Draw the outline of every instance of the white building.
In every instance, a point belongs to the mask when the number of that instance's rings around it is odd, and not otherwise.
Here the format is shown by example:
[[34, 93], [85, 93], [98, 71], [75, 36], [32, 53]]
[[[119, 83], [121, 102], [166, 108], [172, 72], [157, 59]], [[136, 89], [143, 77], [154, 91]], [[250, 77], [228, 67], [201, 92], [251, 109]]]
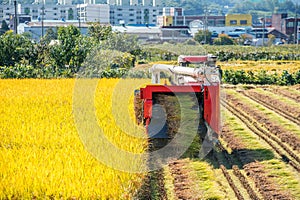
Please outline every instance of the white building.
[[142, 6], [140, 5], [145, 6], [162, 6], [162, 4], [161, 0], [107, 0], [107, 4], [112, 5], [127, 6], [131, 5], [132, 6], [139, 6], [137, 5]]
[[[10, 20], [10, 16], [15, 14], [14, 5], [12, 4], [10, 5], [0, 5], [0, 20], [2, 20], [0, 21], [5, 20], [8, 24]], [[17, 7], [17, 14], [21, 14], [21, 4], [18, 4]]]
[[61, 5], [72, 5], [72, 0], [58, 0], [58, 4]]
[[63, 20], [61, 21], [68, 20], [72, 20], [77, 19], [76, 6], [77, 5], [52, 5], [34, 4], [26, 4], [21, 6], [21, 13], [32, 16], [32, 20], [41, 20], [43, 16], [44, 21], [45, 20]]
[[99, 22], [102, 24], [107, 24], [111, 21], [109, 21], [110, 7], [108, 4], [78, 4], [77, 7], [77, 11], [80, 21], [85, 22]]
[[114, 25], [127, 24], [156, 24], [156, 18], [158, 15], [162, 15], [162, 7], [144, 6], [123, 6], [111, 5], [110, 8], [110, 24]]

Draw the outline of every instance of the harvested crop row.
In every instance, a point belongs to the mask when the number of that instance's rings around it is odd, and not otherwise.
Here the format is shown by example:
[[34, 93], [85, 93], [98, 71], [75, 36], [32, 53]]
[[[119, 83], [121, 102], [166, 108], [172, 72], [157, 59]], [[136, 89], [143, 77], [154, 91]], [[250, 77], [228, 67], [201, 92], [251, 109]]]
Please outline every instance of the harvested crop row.
[[145, 177], [144, 182], [142, 186], [136, 195], [135, 199], [149, 199], [166, 200], [167, 198], [166, 190], [165, 189], [164, 182], [163, 169], [161, 169], [157, 170], [148, 172], [147, 176]]
[[295, 150], [299, 152], [300, 152], [300, 138], [298, 137], [293, 133], [289, 131], [287, 131], [279, 124], [269, 119], [262, 113], [257, 110], [253, 109], [250, 105], [244, 102], [240, 99], [230, 94], [227, 94], [227, 101], [230, 101], [233, 107], [237, 108], [244, 111], [247, 115], [251, 116], [252, 121], [256, 121], [260, 124], [264, 126], [269, 132], [275, 135], [280, 138], [282, 142], [284, 142], [288, 144]]
[[[231, 105], [227, 102], [222, 101], [222, 105], [238, 118], [245, 123], [245, 124], [250, 130], [261, 138], [271, 146], [273, 150], [279, 154], [282, 158], [282, 160], [284, 160], [297, 170], [299, 173], [300, 171], [300, 166], [299, 168], [300, 158], [293, 152], [282, 142], [277, 138], [268, 132], [261, 128], [259, 123], [255, 122], [253, 122], [251, 118], [243, 113], [242, 111], [237, 109], [232, 105]], [[295, 162], [291, 160], [279, 149], [274, 145], [274, 142], [278, 144], [282, 149], [286, 151], [289, 156], [291, 156], [291, 158], [295, 159], [296, 162]]]
[[200, 197], [197, 197], [198, 195], [194, 193], [193, 187], [193, 183], [189, 176], [189, 171], [187, 168], [187, 160], [177, 160], [170, 162], [168, 165], [171, 173], [174, 179], [174, 192], [177, 199], [188, 200], [197, 199]]
[[298, 125], [300, 125], [300, 111], [299, 107], [295, 107], [291, 105], [284, 103], [278, 100], [273, 98], [270, 96], [265, 94], [259, 93], [253, 90], [248, 90], [241, 93], [245, 95], [245, 96], [259, 103], [272, 110], [273, 110], [284, 117], [297, 124]]
[[291, 99], [292, 99], [298, 103], [300, 103], [300, 94], [294, 92], [290, 90], [285, 89], [287, 88], [272, 87], [267, 88], [272, 91], [272, 92], [276, 94], [281, 94], [279, 95], [287, 97]]
[[258, 162], [254, 162], [247, 164], [244, 168], [247, 173], [248, 176], [252, 177], [255, 182], [256, 187], [259, 188], [260, 193], [263, 195], [264, 199], [273, 199], [288, 200], [293, 198], [288, 193], [284, 192], [278, 190], [278, 185], [277, 185], [269, 180], [267, 175], [264, 169], [264, 166]]
[[[227, 150], [224, 148], [222, 144], [219, 144], [218, 147], [222, 152], [226, 160], [232, 168], [234, 172], [234, 174], [239, 180], [251, 198], [252, 199], [259, 199], [257, 195], [253, 189], [248, 182], [248, 181], [245, 176], [241, 173], [239, 167], [236, 165], [234, 165], [234, 162], [232, 158], [229, 154]], [[238, 148], [236, 147], [242, 148], [243, 146], [241, 142], [237, 139], [234, 140], [229, 143], [228, 144], [231, 149], [233, 147], [229, 145], [233, 145], [234, 148]], [[224, 174], [224, 175], [228, 181], [232, 181], [226, 176], [230, 175], [226, 173], [223, 168], [224, 166], [222, 165], [220, 166]], [[233, 190], [234, 188], [234, 186], [230, 186], [232, 187]], [[235, 191], [236, 195], [238, 195], [240, 194], [237, 194]], [[221, 162], [219, 161], [218, 161], [219, 163]], [[236, 197], [240, 198], [238, 196]], [[226, 130], [226, 127], [225, 128]], [[235, 144], [236, 143], [238, 144]]]

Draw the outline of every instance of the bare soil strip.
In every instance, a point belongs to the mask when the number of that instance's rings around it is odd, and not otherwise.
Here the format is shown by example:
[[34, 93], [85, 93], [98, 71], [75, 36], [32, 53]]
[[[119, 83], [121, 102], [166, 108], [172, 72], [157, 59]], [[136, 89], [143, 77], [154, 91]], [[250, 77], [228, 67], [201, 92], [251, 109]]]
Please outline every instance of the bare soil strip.
[[225, 165], [220, 165], [220, 167], [224, 175], [230, 186], [233, 190], [238, 200], [243, 200], [245, 199], [241, 193], [240, 192], [236, 185], [234, 183], [230, 175], [224, 166]]
[[[222, 137], [228, 145], [233, 151], [233, 155], [234, 154], [240, 159], [244, 166], [248, 166], [252, 164], [249, 163], [255, 163], [253, 162], [249, 162], [253, 159], [251, 159], [252, 154], [242, 154], [244, 153], [240, 151], [247, 148], [245, 146], [239, 139], [234, 136], [231, 131], [227, 126], [226, 123], [223, 128], [222, 135], [221, 134]], [[264, 177], [264, 181], [265, 179], [269, 185], [271, 185], [275, 187], [270, 190], [263, 190], [262, 186], [258, 185], [257, 184], [257, 180], [253, 179], [255, 182], [256, 186], [260, 192], [262, 196], [266, 199], [265, 197], [274, 197], [274, 192], [276, 197], [277, 194], [281, 197], [285, 197], [287, 193], [283, 191], [278, 189], [279, 187], [273, 185], [276, 185], [269, 177], [264, 174], [259, 174], [261, 175], [255, 174], [259, 177]], [[259, 199], [255, 192], [251, 187], [246, 179], [246, 177], [244, 176], [236, 165], [235, 164], [232, 168], [235, 175], [238, 176], [240, 181], [243, 182], [243, 187], [247, 188], [248, 193], [252, 200], [253, 199]], [[253, 178], [253, 176], [250, 177]], [[274, 189], [277, 188], [276, 190]]]
[[[283, 160], [290, 164], [293, 167], [300, 173], [300, 158], [292, 151], [280, 140], [279, 139], [268, 132], [261, 128], [261, 124], [256, 121], [255, 122], [252, 118], [245, 114], [235, 106], [227, 102], [221, 101], [222, 105], [234, 115], [240, 119], [251, 131], [257, 135], [271, 146], [273, 150], [279, 154]], [[274, 143], [277, 143], [285, 152], [285, 153], [277, 147], [276, 147]]]
[[293, 86], [293, 88], [299, 91], [300, 91], [300, 84]]
[[[231, 167], [232, 167], [234, 175], [238, 178], [241, 183], [246, 190], [250, 197], [254, 200], [259, 200], [259, 198], [253, 189], [248, 182], [248, 181], [245, 176], [241, 173], [239, 167], [236, 165], [234, 165], [234, 162], [230, 156], [227, 150], [220, 144], [219, 143], [218, 148], [222, 150], [224, 156]], [[234, 191], [238, 199], [240, 195], [240, 192], [236, 192], [235, 189], [235, 185], [231, 185], [232, 179], [229, 177], [227, 176], [230, 176], [226, 170], [226, 168], [218, 161], [221, 164], [220, 167], [223, 173], [230, 185]], [[228, 143], [231, 148], [235, 148], [240, 147], [238, 148], [243, 148], [243, 144], [239, 141], [236, 139]]]
[[[232, 95], [227, 94], [227, 99], [230, 103], [232, 108], [237, 109], [238, 109], [240, 113], [248, 113], [245, 115], [248, 120], [249, 121], [257, 124], [256, 128], [263, 126], [268, 130], [268, 132], [273, 134], [277, 136], [283, 142], [288, 144], [292, 149], [297, 151], [300, 152], [300, 138], [298, 137], [293, 133], [284, 129], [281, 125], [269, 119], [262, 113], [258, 111], [257, 111], [251, 107], [246, 103], [237, 98]], [[299, 161], [300, 163], [300, 158]]]
[[277, 94], [281, 94], [279, 95], [287, 97], [297, 102], [298, 103], [300, 103], [300, 95], [294, 93], [288, 90], [286, 90], [281, 88], [273, 87], [268, 88], [274, 93]]
[[255, 182], [256, 187], [259, 188], [260, 193], [263, 195], [264, 199], [289, 200], [293, 198], [287, 193], [278, 190], [279, 187], [268, 179], [268, 176], [264, 169], [264, 166], [258, 162], [253, 162], [244, 166], [245, 171], [246, 171], [248, 176], [252, 177]]
[[163, 169], [153, 171], [149, 172], [145, 178], [144, 183], [141, 188], [138, 192], [135, 198], [136, 199], [152, 199], [163, 200], [167, 200], [167, 197], [164, 185], [164, 182]]
[[273, 110], [277, 113], [300, 126], [300, 109], [286, 104], [284, 104], [276, 99], [271, 98], [271, 97], [264, 94], [259, 93], [249, 90], [251, 91], [241, 92], [241, 93], [247, 97], [260, 104], [261, 104], [269, 109]]
[[171, 173], [174, 178], [174, 189], [175, 195], [177, 199], [188, 200], [190, 200], [197, 199], [197, 195], [194, 195], [193, 188], [192, 190], [193, 184], [190, 178], [189, 177], [189, 172], [187, 168], [186, 169], [187, 161], [185, 160], [177, 160], [169, 163], [168, 165]]

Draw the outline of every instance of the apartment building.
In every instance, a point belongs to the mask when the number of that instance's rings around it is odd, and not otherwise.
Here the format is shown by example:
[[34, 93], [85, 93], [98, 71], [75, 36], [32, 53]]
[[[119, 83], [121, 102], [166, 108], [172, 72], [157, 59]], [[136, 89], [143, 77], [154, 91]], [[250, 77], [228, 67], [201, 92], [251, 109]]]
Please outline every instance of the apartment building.
[[128, 5], [135, 6], [153, 6], [157, 7], [158, 6], [162, 6], [162, 1], [160, 0], [107, 0], [107, 4], [111, 5], [126, 6], [130, 6]]
[[109, 18], [110, 12], [110, 6], [107, 4], [78, 4], [77, 7], [78, 19], [83, 22], [99, 22], [103, 24], [107, 24], [110, 23], [110, 16]]
[[162, 11], [163, 9], [162, 7], [144, 6], [136, 5], [138, 6], [126, 6], [110, 5], [110, 24], [114, 25], [127, 24], [156, 24], [156, 19], [158, 15], [162, 15]]
[[61, 21], [68, 20], [73, 20], [77, 18], [76, 7], [75, 5], [52, 5], [34, 4], [26, 4], [21, 6], [21, 13], [32, 16], [32, 20], [39, 20], [43, 19], [52, 20], [63, 20]]

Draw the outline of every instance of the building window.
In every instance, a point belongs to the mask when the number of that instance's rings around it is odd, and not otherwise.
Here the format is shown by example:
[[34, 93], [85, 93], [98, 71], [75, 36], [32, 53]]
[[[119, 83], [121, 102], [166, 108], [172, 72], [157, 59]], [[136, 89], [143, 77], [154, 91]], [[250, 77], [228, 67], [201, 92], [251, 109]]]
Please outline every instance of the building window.
[[122, 9], [120, 8], [116, 9], [119, 11], [122, 11]]
[[291, 22], [291, 21], [287, 23], [287, 28], [293, 28], [294, 26], [294, 22]]
[[129, 11], [134, 11], [134, 9], [129, 9]]
[[128, 20], [131, 22], [132, 22], [135, 20], [133, 19]]
[[134, 16], [134, 14], [130, 14], [129, 16]]
[[117, 16], [122, 16], [122, 14], [118, 14]]
[[237, 24], [237, 20], [230, 20], [230, 25], [236, 25]]
[[55, 8], [54, 6], [53, 10], [57, 10], [56, 6]]
[[240, 20], [240, 24], [243, 25], [247, 25], [247, 20]]

